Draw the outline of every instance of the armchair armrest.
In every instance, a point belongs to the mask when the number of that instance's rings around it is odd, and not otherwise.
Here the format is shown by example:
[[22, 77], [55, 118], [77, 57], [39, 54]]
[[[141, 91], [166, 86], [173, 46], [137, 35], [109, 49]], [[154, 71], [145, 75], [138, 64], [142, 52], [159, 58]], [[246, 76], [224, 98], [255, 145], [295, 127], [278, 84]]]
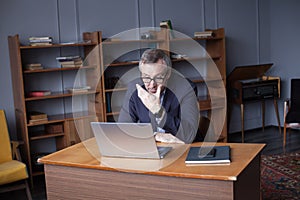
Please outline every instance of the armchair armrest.
[[22, 161], [19, 149], [20, 144], [21, 145], [25, 143], [22, 141], [11, 141], [12, 149], [12, 155], [13, 159], [16, 158], [17, 160]]

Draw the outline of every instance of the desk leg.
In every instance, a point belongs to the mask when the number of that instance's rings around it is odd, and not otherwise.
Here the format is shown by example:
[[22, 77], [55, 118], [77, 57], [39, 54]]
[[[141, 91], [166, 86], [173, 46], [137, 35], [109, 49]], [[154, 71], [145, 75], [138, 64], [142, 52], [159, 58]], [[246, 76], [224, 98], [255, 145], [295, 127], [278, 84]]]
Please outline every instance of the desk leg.
[[262, 111], [262, 128], [264, 132], [265, 120], [265, 101], [263, 101], [265, 100], [261, 101]]
[[274, 102], [274, 107], [276, 114], [278, 124], [279, 132], [281, 135], [281, 130], [280, 121], [278, 107], [277, 99], [275, 97]]
[[240, 105], [241, 113], [241, 125], [242, 139], [242, 143], [244, 143], [244, 104], [242, 104]]

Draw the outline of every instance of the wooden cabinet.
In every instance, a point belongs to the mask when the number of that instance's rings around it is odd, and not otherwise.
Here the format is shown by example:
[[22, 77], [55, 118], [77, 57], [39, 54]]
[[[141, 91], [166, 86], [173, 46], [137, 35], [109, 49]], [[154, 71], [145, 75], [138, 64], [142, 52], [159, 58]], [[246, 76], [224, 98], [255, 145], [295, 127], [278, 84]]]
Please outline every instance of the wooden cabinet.
[[[106, 40], [102, 42], [102, 60], [104, 61], [102, 70], [103, 72], [102, 80], [104, 105], [103, 110], [105, 111], [103, 116], [106, 121], [117, 121], [120, 108], [126, 89], [126, 85], [129, 81], [131, 77], [139, 77], [138, 67], [138, 61], [144, 49], [149, 48], [160, 48], [167, 51], [171, 56], [173, 64], [173, 68], [197, 84], [199, 105], [201, 114], [206, 116], [212, 121], [221, 123], [212, 126], [211, 132], [216, 132], [216, 138], [220, 141], [227, 142], [226, 113], [226, 70], [225, 47], [225, 37], [224, 28], [212, 30], [212, 37], [196, 38], [190, 38], [175, 32], [171, 34], [165, 30], [155, 32], [154, 36], [149, 39], [140, 39], [141, 35], [134, 38], [113, 40], [109, 41]], [[183, 57], [172, 58], [175, 54]], [[134, 33], [133, 35], [139, 35], [139, 33]]]
[[[89, 134], [89, 121], [101, 120], [102, 96], [101, 90], [102, 88], [100, 78], [100, 65], [99, 48], [101, 32], [87, 32], [82, 35], [82, 42], [74, 43], [54, 43], [51, 45], [44, 45], [32, 46], [28, 44], [22, 45], [19, 35], [8, 36], [12, 79], [14, 94], [14, 102], [18, 136], [24, 140], [24, 152], [31, 179], [36, 175], [43, 174], [43, 167], [36, 162], [39, 157], [58, 150], [79, 142], [86, 137], [79, 132], [83, 129]], [[65, 67], [61, 67], [56, 58], [71, 55], [79, 55], [84, 61], [82, 66]], [[47, 119], [37, 120], [32, 120], [33, 117], [32, 112], [39, 112], [47, 115]], [[40, 63], [43, 67], [39, 69], [30, 70], [26, 68], [27, 64], [33, 63]], [[29, 95], [34, 91], [50, 91], [50, 94], [39, 96], [33, 96]], [[88, 90], [82, 90], [78, 92], [70, 92], [72, 88], [81, 86], [89, 86]]]

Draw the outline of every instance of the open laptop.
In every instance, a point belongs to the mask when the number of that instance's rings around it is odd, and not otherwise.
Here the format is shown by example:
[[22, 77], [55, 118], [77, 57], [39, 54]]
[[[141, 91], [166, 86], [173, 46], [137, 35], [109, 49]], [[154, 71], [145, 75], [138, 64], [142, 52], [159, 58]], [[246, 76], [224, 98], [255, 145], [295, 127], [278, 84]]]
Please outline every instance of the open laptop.
[[91, 126], [100, 152], [102, 156], [115, 157], [138, 158], [161, 159], [173, 148], [171, 147], [158, 147], [155, 140], [152, 127], [150, 123], [126, 123], [104, 122], [91, 122]]

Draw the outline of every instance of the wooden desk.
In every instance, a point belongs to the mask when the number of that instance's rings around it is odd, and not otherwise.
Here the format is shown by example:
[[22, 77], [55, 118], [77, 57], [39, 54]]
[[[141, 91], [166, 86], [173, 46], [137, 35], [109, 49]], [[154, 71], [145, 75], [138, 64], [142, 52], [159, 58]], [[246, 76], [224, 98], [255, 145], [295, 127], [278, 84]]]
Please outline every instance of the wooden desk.
[[[260, 152], [264, 148], [265, 144], [220, 143], [216, 145], [230, 145], [232, 161], [230, 165], [203, 166], [186, 166], [184, 161], [187, 153], [187, 148], [183, 149], [183, 154], [173, 162], [157, 170], [151, 170], [147, 171], [139, 170], [120, 170], [110, 167], [102, 165], [100, 160], [90, 153], [91, 149], [98, 151], [93, 139], [86, 144], [81, 143], [41, 158], [39, 162], [44, 163], [46, 181], [47, 197], [49, 200], [54, 199], [133, 199], [218, 199], [226, 200], [229, 199], [249, 199], [251, 200], [260, 199]], [[141, 159], [134, 159], [137, 164]], [[200, 146], [200, 142], [192, 145]], [[85, 145], [89, 146], [89, 150], [85, 149]], [[165, 159], [168, 160], [168, 154]], [[175, 153], [177, 146], [174, 150]]]

